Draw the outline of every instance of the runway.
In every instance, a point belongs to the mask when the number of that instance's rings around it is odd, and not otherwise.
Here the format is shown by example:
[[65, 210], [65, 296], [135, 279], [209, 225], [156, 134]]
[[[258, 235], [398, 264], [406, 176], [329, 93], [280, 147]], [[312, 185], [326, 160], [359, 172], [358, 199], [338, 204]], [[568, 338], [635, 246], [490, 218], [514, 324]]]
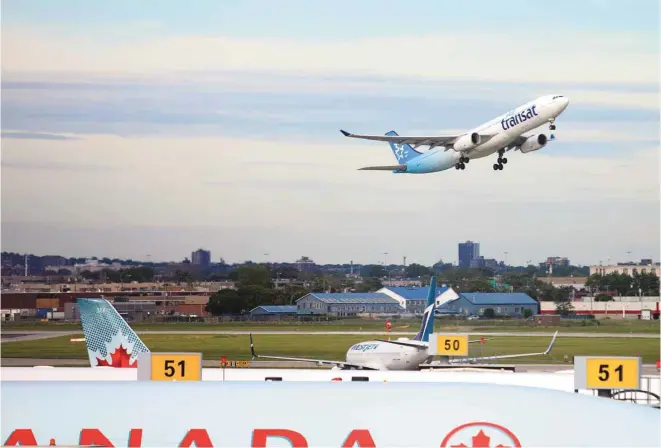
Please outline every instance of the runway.
[[[1, 361], [2, 367], [22, 367], [45, 366], [55, 366], [86, 367], [90, 366], [88, 359], [46, 359], [24, 358], [3, 358]], [[307, 362], [285, 361], [251, 361], [251, 368], [262, 369], [312, 369], [328, 370], [331, 366], [319, 366], [315, 363]], [[557, 364], [502, 364], [503, 367], [515, 365], [517, 372], [525, 372], [552, 373], [560, 371], [573, 369], [573, 365], [568, 363], [559, 363]], [[654, 364], [643, 364], [642, 374], [647, 375], [659, 375], [659, 371]], [[220, 360], [203, 360], [203, 367], [208, 368], [218, 368], [220, 365]], [[471, 367], [471, 365], [467, 365], [464, 367]]]
[[[191, 330], [185, 331], [165, 330], [161, 331], [155, 330], [136, 331], [137, 334], [186, 335], [247, 335], [251, 333], [257, 335], [363, 335], [367, 336], [374, 335], [385, 337], [386, 333], [382, 331], [325, 331], [257, 330], [253, 331], [239, 330], [203, 330], [197, 331]], [[17, 331], [3, 331], [0, 336], [3, 343], [46, 339], [63, 336], [81, 335], [82, 331]], [[564, 332], [560, 331], [557, 337], [605, 338], [635, 338], [656, 339], [660, 338], [660, 334], [640, 333], [606, 333]], [[444, 332], [440, 330], [437, 332], [449, 335], [466, 334], [477, 336], [538, 337], [551, 337], [555, 332], [470, 332], [466, 333], [458, 332]], [[411, 336], [417, 334], [414, 332], [390, 332], [389, 336]]]

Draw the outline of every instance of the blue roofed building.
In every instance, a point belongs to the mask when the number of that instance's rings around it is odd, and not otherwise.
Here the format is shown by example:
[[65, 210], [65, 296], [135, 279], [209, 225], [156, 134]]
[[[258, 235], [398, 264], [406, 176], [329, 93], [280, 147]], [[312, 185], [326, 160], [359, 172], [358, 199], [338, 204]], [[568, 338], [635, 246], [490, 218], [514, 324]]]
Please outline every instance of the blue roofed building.
[[[421, 287], [384, 287], [377, 291], [377, 293], [382, 293], [397, 300], [401, 307], [405, 309], [407, 313], [419, 314], [423, 315], [429, 291], [429, 286], [423, 286]], [[444, 285], [436, 287], [435, 296], [437, 306], [448, 301], [458, 298], [460, 296], [451, 288]]]
[[439, 310], [447, 310], [450, 312], [455, 312], [461, 315], [483, 315], [485, 310], [489, 308], [493, 309], [496, 315], [506, 315], [514, 317], [518, 317], [523, 316], [524, 310], [528, 309], [534, 314], [539, 314], [539, 304], [536, 300], [524, 293], [476, 293], [467, 292], [459, 294], [458, 298], [449, 301], [440, 305]]
[[293, 305], [284, 306], [268, 305], [264, 305], [253, 308], [250, 312], [251, 317], [256, 317], [260, 319], [277, 319], [285, 317], [295, 317], [297, 314], [297, 306]]
[[376, 292], [377, 293], [310, 293], [296, 300], [298, 315], [324, 314], [343, 317], [354, 316], [367, 313], [372, 314], [399, 314], [405, 311], [397, 300], [385, 294]]

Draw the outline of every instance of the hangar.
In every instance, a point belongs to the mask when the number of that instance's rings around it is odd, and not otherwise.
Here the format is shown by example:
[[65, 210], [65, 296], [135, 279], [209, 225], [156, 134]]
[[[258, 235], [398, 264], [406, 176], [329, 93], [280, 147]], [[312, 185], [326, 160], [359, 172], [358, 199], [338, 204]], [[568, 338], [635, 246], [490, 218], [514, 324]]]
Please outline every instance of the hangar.
[[525, 309], [529, 309], [533, 314], [539, 314], [539, 304], [536, 300], [524, 293], [471, 293], [468, 292], [459, 294], [458, 298], [449, 301], [441, 305], [438, 309], [458, 312], [463, 315], [483, 315], [486, 309], [493, 309], [496, 315], [522, 316]]
[[[429, 292], [429, 286], [421, 287], [384, 287], [377, 291], [377, 293], [382, 293], [397, 300], [401, 307], [405, 309], [407, 313], [412, 313], [423, 314], [426, 306], [427, 297]], [[444, 285], [436, 288], [436, 305], [438, 306], [444, 303], [459, 297], [459, 295], [451, 288]]]
[[269, 320], [278, 319], [286, 317], [293, 317], [297, 315], [297, 306], [286, 305], [282, 306], [270, 305], [262, 305], [252, 309], [250, 312], [250, 316], [256, 318], [260, 320]]
[[338, 316], [354, 316], [362, 313], [385, 314], [401, 313], [405, 311], [399, 301], [383, 293], [310, 293], [300, 298], [296, 302], [298, 315], [324, 314]]

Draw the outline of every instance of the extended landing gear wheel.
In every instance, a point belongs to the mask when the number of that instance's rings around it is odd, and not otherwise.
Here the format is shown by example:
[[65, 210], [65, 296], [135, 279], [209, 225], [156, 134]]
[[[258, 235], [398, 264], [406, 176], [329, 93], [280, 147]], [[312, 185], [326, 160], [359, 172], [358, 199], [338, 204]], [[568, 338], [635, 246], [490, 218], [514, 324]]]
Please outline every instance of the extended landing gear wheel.
[[463, 170], [465, 169], [465, 165], [462, 161], [462, 163], [460, 163], [460, 169]]
[[552, 124], [549, 127], [550, 130], [552, 131], [556, 130], [556, 125]]
[[507, 158], [502, 158], [500, 161], [500, 163], [505, 164], [507, 163]]

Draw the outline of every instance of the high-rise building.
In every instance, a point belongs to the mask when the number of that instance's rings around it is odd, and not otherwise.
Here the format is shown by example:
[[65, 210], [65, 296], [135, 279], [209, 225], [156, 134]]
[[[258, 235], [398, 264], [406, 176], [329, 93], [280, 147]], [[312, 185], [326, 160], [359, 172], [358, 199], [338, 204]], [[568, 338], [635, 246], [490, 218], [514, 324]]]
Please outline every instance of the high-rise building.
[[464, 243], [458, 243], [458, 263], [460, 267], [468, 268], [471, 264], [471, 260], [479, 258], [480, 254], [479, 243], [475, 243], [471, 241], [467, 241]]
[[193, 253], [192, 251], [191, 261], [193, 265], [198, 265], [204, 267], [209, 267], [211, 262], [211, 252], [203, 249], [199, 249]]
[[547, 257], [546, 263], [547, 265], [562, 266], [569, 266], [570, 264], [569, 259], [566, 257], [559, 257], [556, 256], [552, 257]]

